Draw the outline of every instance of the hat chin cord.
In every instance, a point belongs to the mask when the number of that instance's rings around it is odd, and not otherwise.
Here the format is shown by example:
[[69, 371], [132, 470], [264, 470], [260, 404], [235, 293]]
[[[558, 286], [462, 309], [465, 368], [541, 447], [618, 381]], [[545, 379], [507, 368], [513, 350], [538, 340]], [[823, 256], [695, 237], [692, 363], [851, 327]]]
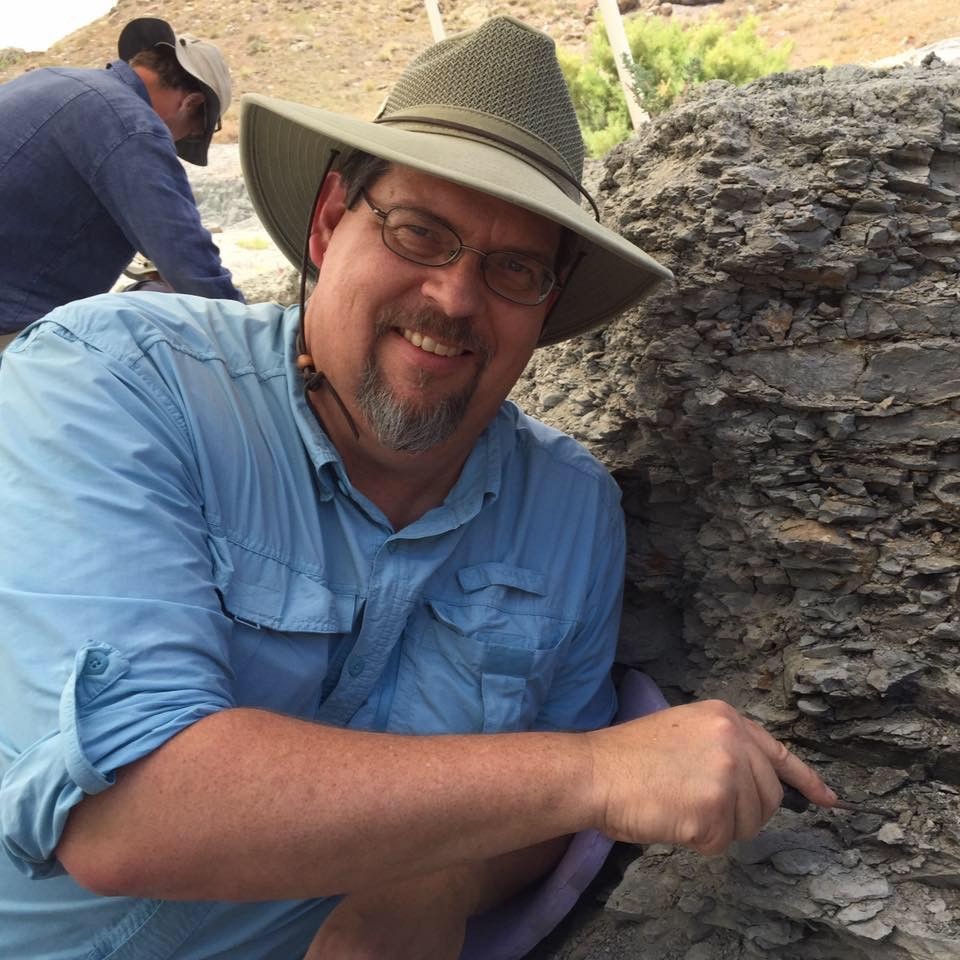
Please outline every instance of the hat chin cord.
[[325, 386], [328, 391], [335, 401], [355, 439], [360, 441], [360, 434], [355, 422], [338, 393], [322, 371], [317, 371], [313, 366], [312, 357], [306, 352], [302, 332], [298, 336], [298, 355], [296, 361], [296, 365], [304, 380], [304, 396], [308, 405], [324, 432], [329, 433], [320, 415], [310, 400], [309, 393], [318, 391]]
[[312, 356], [307, 347], [305, 339], [305, 309], [307, 272], [309, 264], [309, 245], [313, 221], [325, 179], [338, 155], [338, 151], [333, 151], [321, 177], [310, 212], [301, 262], [298, 306], [299, 310], [299, 328], [296, 341], [297, 355], [295, 364], [304, 382], [304, 397], [322, 430], [327, 433], [327, 428], [311, 400], [310, 393], [319, 391], [325, 386], [335, 401], [356, 441], [360, 441], [360, 434], [355, 422], [338, 393], [323, 372], [316, 370]]

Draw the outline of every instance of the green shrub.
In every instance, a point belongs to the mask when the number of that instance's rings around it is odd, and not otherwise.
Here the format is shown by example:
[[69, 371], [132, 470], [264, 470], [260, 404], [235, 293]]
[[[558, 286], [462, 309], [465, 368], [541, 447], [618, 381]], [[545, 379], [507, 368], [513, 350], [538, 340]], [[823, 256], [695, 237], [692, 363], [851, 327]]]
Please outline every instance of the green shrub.
[[[713, 17], [699, 25], [686, 28], [676, 21], [658, 17], [636, 16], [625, 21], [625, 28], [633, 59], [633, 89], [640, 106], [652, 116], [665, 111], [692, 85], [714, 79], [722, 79], [738, 85], [785, 68], [793, 46], [789, 40], [771, 48], [757, 35], [758, 21], [752, 16], [733, 26]], [[586, 58], [561, 50], [560, 60], [581, 125], [588, 151], [592, 156], [600, 155], [631, 135], [632, 127], [613, 57], [602, 22], [593, 27]]]

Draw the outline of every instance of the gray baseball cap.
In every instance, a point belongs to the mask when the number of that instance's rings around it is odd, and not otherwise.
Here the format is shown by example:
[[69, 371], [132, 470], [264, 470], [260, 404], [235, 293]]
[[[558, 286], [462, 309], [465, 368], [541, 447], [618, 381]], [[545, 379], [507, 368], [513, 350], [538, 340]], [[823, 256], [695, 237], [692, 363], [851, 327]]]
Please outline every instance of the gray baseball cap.
[[198, 165], [206, 165], [209, 145], [213, 135], [220, 127], [223, 114], [227, 111], [231, 100], [231, 82], [228, 68], [220, 52], [213, 44], [185, 35], [177, 36], [168, 22], [158, 18], [146, 17], [132, 20], [122, 30], [118, 40], [118, 55], [125, 61], [129, 61], [140, 52], [162, 44], [171, 47], [181, 67], [199, 82], [207, 101], [205, 134], [199, 139], [182, 140], [176, 143], [177, 153], [183, 160]]

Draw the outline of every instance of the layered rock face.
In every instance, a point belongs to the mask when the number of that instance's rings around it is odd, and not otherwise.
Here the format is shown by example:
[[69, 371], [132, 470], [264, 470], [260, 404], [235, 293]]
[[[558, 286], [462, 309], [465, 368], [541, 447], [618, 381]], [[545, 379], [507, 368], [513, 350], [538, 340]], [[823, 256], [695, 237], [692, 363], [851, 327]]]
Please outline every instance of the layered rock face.
[[960, 957], [960, 180], [960, 68], [934, 62], [888, 72], [851, 67], [779, 75], [739, 88], [715, 82], [605, 159], [597, 191], [607, 221], [675, 271], [676, 281], [618, 322], [587, 337], [538, 352], [514, 396], [528, 411], [580, 438], [611, 468], [623, 487], [628, 526], [627, 590], [620, 659], [648, 670], [675, 701], [717, 696], [735, 703], [816, 765], [841, 796], [866, 804], [871, 812], [780, 812], [758, 840], [709, 862], [684, 851], [649, 848], [631, 866], [607, 908], [647, 926], [651, 959], [668, 941], [691, 958], [768, 957], [780, 960], [955, 960]]

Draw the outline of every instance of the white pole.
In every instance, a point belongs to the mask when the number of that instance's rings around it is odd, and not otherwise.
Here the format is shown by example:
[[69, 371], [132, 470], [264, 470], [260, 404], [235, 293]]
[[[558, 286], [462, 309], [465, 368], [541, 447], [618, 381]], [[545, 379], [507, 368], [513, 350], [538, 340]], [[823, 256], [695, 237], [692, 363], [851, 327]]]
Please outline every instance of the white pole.
[[445, 32], [439, 8], [438, 0], [424, 0], [424, 3], [429, 21], [434, 42], [438, 42], [445, 39]]
[[641, 126], [649, 121], [649, 115], [640, 107], [632, 88], [632, 78], [625, 62], [633, 63], [617, 0], [598, 0], [598, 4], [604, 24], [626, 100], [631, 122], [635, 131], [639, 130]]

